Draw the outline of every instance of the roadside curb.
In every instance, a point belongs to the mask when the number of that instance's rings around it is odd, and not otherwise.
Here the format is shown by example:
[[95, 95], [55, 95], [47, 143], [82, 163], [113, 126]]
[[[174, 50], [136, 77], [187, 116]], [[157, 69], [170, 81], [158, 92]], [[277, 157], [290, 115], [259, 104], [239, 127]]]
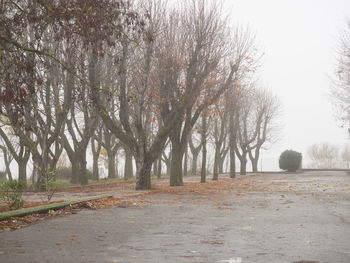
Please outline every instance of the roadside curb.
[[109, 198], [113, 196], [111, 195], [98, 195], [100, 196], [96, 196], [79, 199], [64, 202], [38, 206], [34, 207], [24, 208], [17, 210], [0, 213], [0, 221], [6, 220], [7, 219], [11, 217], [19, 217], [35, 213], [41, 213], [46, 212], [50, 210], [55, 210], [63, 208], [67, 206], [73, 205], [90, 201], [93, 201], [104, 198]]

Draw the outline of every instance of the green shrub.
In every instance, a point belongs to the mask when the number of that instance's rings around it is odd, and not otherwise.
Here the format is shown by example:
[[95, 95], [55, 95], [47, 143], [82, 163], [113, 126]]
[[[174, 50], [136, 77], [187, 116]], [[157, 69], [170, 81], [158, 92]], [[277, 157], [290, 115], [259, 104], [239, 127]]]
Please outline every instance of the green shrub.
[[290, 172], [294, 172], [301, 168], [302, 156], [302, 154], [298, 152], [291, 150], [285, 150], [281, 155], [279, 159], [279, 165], [280, 169], [289, 171]]
[[12, 208], [17, 209], [23, 207], [24, 202], [22, 198], [22, 194], [24, 189], [25, 184], [21, 181], [14, 180], [10, 181], [0, 182], [0, 199], [8, 203], [9, 207]]

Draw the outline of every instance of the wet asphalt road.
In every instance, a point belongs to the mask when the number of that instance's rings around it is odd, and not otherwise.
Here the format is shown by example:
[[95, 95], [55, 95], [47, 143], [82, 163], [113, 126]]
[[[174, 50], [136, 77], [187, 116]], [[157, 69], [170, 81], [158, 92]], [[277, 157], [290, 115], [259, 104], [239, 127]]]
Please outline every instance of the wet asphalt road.
[[175, 195], [163, 194], [151, 197], [153, 203], [141, 207], [125, 208], [113, 207], [109, 209], [82, 211], [77, 214], [53, 218], [13, 232], [0, 233], [0, 262], [143, 262], [180, 262], [283, 263], [305, 260], [333, 263], [350, 263], [350, 176], [343, 172], [306, 172], [302, 174], [266, 174], [247, 177], [247, 182], [262, 186], [239, 196], [234, 189], [229, 193], [220, 193], [209, 196], [203, 196], [193, 193]]

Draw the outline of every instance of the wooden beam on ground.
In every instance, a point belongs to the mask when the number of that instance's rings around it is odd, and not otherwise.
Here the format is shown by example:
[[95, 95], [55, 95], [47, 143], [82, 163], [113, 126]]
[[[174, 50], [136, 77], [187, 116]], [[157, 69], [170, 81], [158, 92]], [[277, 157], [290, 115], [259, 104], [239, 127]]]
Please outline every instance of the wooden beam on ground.
[[11, 217], [19, 217], [35, 213], [42, 213], [46, 212], [50, 210], [55, 210], [63, 208], [67, 206], [73, 205], [86, 202], [93, 201], [104, 198], [109, 198], [113, 196], [111, 195], [98, 195], [100, 196], [95, 196], [91, 197], [78, 199], [69, 201], [44, 205], [34, 207], [24, 208], [16, 210], [0, 213], [0, 221], [6, 220], [7, 219]]

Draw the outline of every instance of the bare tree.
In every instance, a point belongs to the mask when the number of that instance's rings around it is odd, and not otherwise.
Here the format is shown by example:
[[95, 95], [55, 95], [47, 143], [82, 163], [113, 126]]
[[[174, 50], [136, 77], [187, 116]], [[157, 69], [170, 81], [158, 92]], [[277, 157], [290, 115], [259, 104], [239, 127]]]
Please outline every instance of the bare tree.
[[143, 35], [134, 41], [132, 36], [128, 35], [129, 32], [124, 32], [123, 37], [118, 40], [119, 50], [116, 56], [120, 58], [115, 65], [117, 74], [116, 82], [114, 84], [118, 86], [118, 94], [117, 99], [119, 107], [117, 112], [119, 116], [118, 120], [113, 119], [114, 112], [110, 112], [106, 107], [101, 97], [102, 91], [96, 86], [91, 87], [92, 91], [91, 98], [100, 116], [108, 128], [132, 153], [136, 162], [136, 189], [150, 189], [151, 185], [150, 174], [153, 162], [158, 158], [170, 131], [175, 122], [178, 117], [176, 111], [174, 111], [175, 118], [164, 125], [164, 127], [158, 130], [152, 141], [150, 141], [150, 118], [153, 118], [149, 112], [153, 108], [154, 94], [150, 82], [151, 80], [152, 60], [155, 42], [159, 33], [160, 27], [160, 23], [165, 11], [165, 7], [162, 3], [155, 1], [148, 1], [146, 4], [149, 18], [145, 26]]
[[[199, 0], [183, 1], [168, 8], [163, 0], [138, 1], [131, 4], [127, 1], [115, 0], [92, 1], [90, 6], [76, 0], [72, 0], [67, 8], [67, 1], [58, 0], [53, 3], [45, 1], [32, 2], [18, 1], [6, 1], [2, 4], [5, 8], [0, 10], [0, 21], [7, 26], [6, 30], [0, 30], [0, 106], [1, 122], [12, 129], [20, 148], [16, 149], [1, 126], [0, 133], [8, 150], [19, 165], [19, 177], [25, 181], [28, 158], [32, 157], [34, 165], [34, 176], [37, 186], [42, 185], [49, 176], [54, 175], [61, 152], [66, 151], [72, 165], [72, 183], [88, 184], [86, 169], [88, 146], [91, 145], [94, 178], [98, 179], [98, 161], [102, 150], [108, 157], [108, 178], [115, 178], [119, 147], [125, 148], [125, 178], [132, 174], [133, 161], [136, 165], [136, 189], [151, 189], [151, 175], [152, 165], [159, 178], [161, 173], [162, 159], [166, 160], [170, 175], [170, 185], [183, 185], [182, 174], [187, 172], [188, 148], [189, 143], [193, 158], [192, 172], [195, 172], [199, 152], [202, 148], [202, 181], [205, 181], [207, 166], [207, 134], [213, 118], [211, 105], [215, 104], [221, 118], [216, 121], [216, 152], [214, 162], [214, 179], [222, 168], [228, 150], [242, 135], [238, 129], [234, 134], [225, 129], [226, 120], [230, 119], [230, 125], [241, 126], [232, 121], [236, 115], [242, 118], [243, 107], [233, 107], [231, 103], [220, 99], [223, 94], [232, 97], [242, 79], [254, 70], [254, 53], [253, 38], [247, 31], [239, 29], [231, 30], [218, 2]], [[196, 123], [202, 116], [201, 141], [196, 147], [189, 137]], [[23, 18], [24, 27], [11, 20], [10, 13]], [[18, 98], [17, 91], [24, 94], [19, 102], [8, 97], [12, 94]]]
[[[143, 23], [138, 14], [130, 9], [128, 1], [115, 0], [92, 1], [88, 4], [73, 0], [68, 2], [59, 0], [54, 2], [40, 1], [2, 1], [0, 11], [0, 24], [5, 25], [0, 31], [0, 115], [5, 118], [7, 123], [13, 130], [24, 150], [19, 152], [31, 153], [39, 185], [44, 177], [53, 174], [62, 149], [60, 137], [64, 130], [66, 118], [71, 108], [70, 103], [73, 97], [72, 91], [77, 78], [87, 86], [98, 86], [93, 78], [97, 74], [87, 74], [85, 69], [82, 76], [75, 70], [77, 65], [73, 62], [78, 55], [88, 53], [93, 49], [95, 54], [101, 52], [104, 46], [113, 46], [113, 38], [119, 39], [123, 31], [127, 28], [131, 31], [141, 31]], [[20, 166], [19, 177], [25, 181], [26, 162]], [[90, 73], [94, 73], [94, 59], [89, 67]], [[81, 164], [86, 166], [86, 160], [81, 156]], [[74, 41], [74, 49], [70, 48]]]
[[252, 172], [258, 172], [258, 163], [260, 155], [260, 151], [264, 145], [266, 149], [266, 146], [267, 143], [271, 144], [277, 141], [280, 130], [280, 125], [278, 125], [277, 119], [280, 114], [280, 106], [279, 99], [269, 91], [265, 89], [259, 88], [255, 90], [252, 100], [253, 105], [254, 103], [255, 110], [258, 115], [262, 114], [261, 122], [259, 126], [256, 126], [257, 130], [257, 135], [255, 140], [249, 145], [249, 149], [248, 153], [252, 164]]
[[[71, 182], [73, 183], [88, 184], [86, 155], [87, 157], [87, 149], [90, 141], [94, 134], [98, 124], [99, 119], [96, 113], [92, 107], [89, 107], [89, 86], [84, 82], [78, 82], [75, 86], [77, 99], [71, 102], [69, 114], [67, 121], [67, 126], [69, 134], [68, 138], [66, 134], [62, 134], [62, 143], [67, 153], [72, 165], [72, 175]], [[92, 50], [88, 56], [80, 55], [80, 67], [77, 69], [82, 76], [87, 75], [89, 80], [89, 84], [94, 86], [99, 87], [100, 83], [99, 74], [98, 59]]]
[[308, 152], [309, 157], [312, 161], [311, 166], [314, 168], [325, 168], [329, 169], [334, 168], [338, 168], [339, 152], [339, 147], [332, 145], [328, 143], [324, 143], [322, 144], [313, 144], [313, 145], [309, 147]]
[[93, 158], [92, 177], [92, 179], [97, 180], [99, 180], [99, 159], [102, 147], [102, 142], [103, 128], [102, 123], [99, 123], [99, 124], [94, 134], [91, 138], [91, 151]]
[[342, 150], [341, 152], [341, 156], [343, 163], [343, 167], [346, 169], [350, 169], [350, 152], [349, 145], [345, 145]]
[[240, 175], [246, 175], [246, 169], [248, 153], [250, 150], [251, 145], [257, 138], [259, 132], [259, 128], [262, 124], [262, 120], [264, 112], [259, 112], [254, 109], [254, 104], [250, 101], [254, 100], [254, 91], [253, 87], [254, 83], [250, 83], [248, 88], [245, 90], [244, 95], [240, 98], [238, 107], [235, 111], [235, 133], [236, 139], [235, 152], [240, 162]]
[[[57, 162], [62, 151], [62, 148], [58, 140], [64, 129], [66, 119], [72, 99], [73, 85], [62, 85], [62, 76], [59, 75], [60, 72], [67, 72], [57, 62], [53, 61], [46, 57], [42, 60], [34, 56], [30, 51], [27, 57], [35, 66], [29, 74], [39, 74], [42, 80], [41, 84], [36, 87], [37, 93], [30, 96], [22, 114], [22, 123], [18, 122], [16, 114], [13, 114], [12, 104], [4, 103], [3, 115], [7, 120], [8, 125], [13, 129], [13, 133], [17, 136], [22, 148], [20, 153], [24, 153], [21, 158], [17, 158], [16, 153], [9, 148], [16, 161], [20, 161], [19, 166], [19, 179], [26, 182], [26, 169], [29, 153], [32, 155], [34, 166], [36, 166], [36, 176], [33, 177], [37, 188], [47, 186], [47, 179], [53, 176], [55, 172]], [[33, 40], [33, 28], [28, 31], [28, 40], [33, 46], [42, 45], [53, 54], [62, 54], [63, 46], [66, 42], [59, 44], [48, 38], [53, 28], [47, 28], [39, 39]], [[6, 136], [1, 132], [3, 139], [7, 141]], [[73, 55], [69, 55], [71, 60]]]
[[[216, 107], [216, 112], [219, 118], [215, 118], [214, 130], [215, 150], [214, 158], [213, 175], [213, 180], [218, 180], [219, 167], [220, 163], [221, 152], [224, 150], [223, 147], [226, 138], [227, 130], [227, 122], [229, 111], [229, 104], [224, 101], [220, 104], [224, 104], [222, 106], [217, 104]], [[224, 96], [223, 100], [228, 94], [227, 92], [226, 96]]]
[[235, 179], [236, 173], [236, 161], [237, 151], [239, 122], [239, 112], [241, 103], [240, 102], [242, 96], [244, 96], [243, 84], [250, 80], [259, 65], [259, 61], [262, 55], [258, 51], [255, 45], [255, 36], [250, 32], [249, 28], [236, 27], [234, 31], [233, 46], [233, 52], [236, 59], [237, 70], [234, 76], [233, 84], [226, 98], [229, 105], [229, 110], [228, 139], [230, 162], [230, 177]]
[[207, 129], [208, 124], [208, 120], [207, 109], [204, 109], [202, 113], [201, 120], [201, 137], [202, 153], [201, 172], [201, 183], [205, 183], [206, 182], [207, 164], [207, 139], [208, 127]]
[[191, 98], [186, 105], [183, 117], [179, 119], [175, 127], [169, 135], [172, 145], [172, 159], [170, 185], [183, 185], [181, 166], [183, 156], [186, 150], [185, 146], [190, 132], [200, 115], [201, 111], [217, 101], [226, 90], [232, 86], [233, 77], [239, 67], [238, 59], [246, 59], [242, 57], [238, 58], [231, 50], [234, 44], [231, 40], [225, 19], [221, 18], [221, 11], [220, 6], [213, 2], [207, 3], [203, 1], [193, 1], [183, 9], [174, 11], [168, 21], [168, 33], [165, 38], [166, 43], [160, 50], [160, 64], [159, 68], [161, 97], [168, 99], [162, 103], [162, 116], [164, 120], [169, 118], [169, 109], [177, 108], [186, 94], [190, 94]]
[[342, 125], [350, 125], [350, 20], [348, 20], [346, 28], [340, 38], [340, 46], [338, 52], [338, 66], [336, 72], [336, 78], [334, 79], [331, 91], [332, 99], [334, 105], [337, 111], [337, 118], [341, 121]]

